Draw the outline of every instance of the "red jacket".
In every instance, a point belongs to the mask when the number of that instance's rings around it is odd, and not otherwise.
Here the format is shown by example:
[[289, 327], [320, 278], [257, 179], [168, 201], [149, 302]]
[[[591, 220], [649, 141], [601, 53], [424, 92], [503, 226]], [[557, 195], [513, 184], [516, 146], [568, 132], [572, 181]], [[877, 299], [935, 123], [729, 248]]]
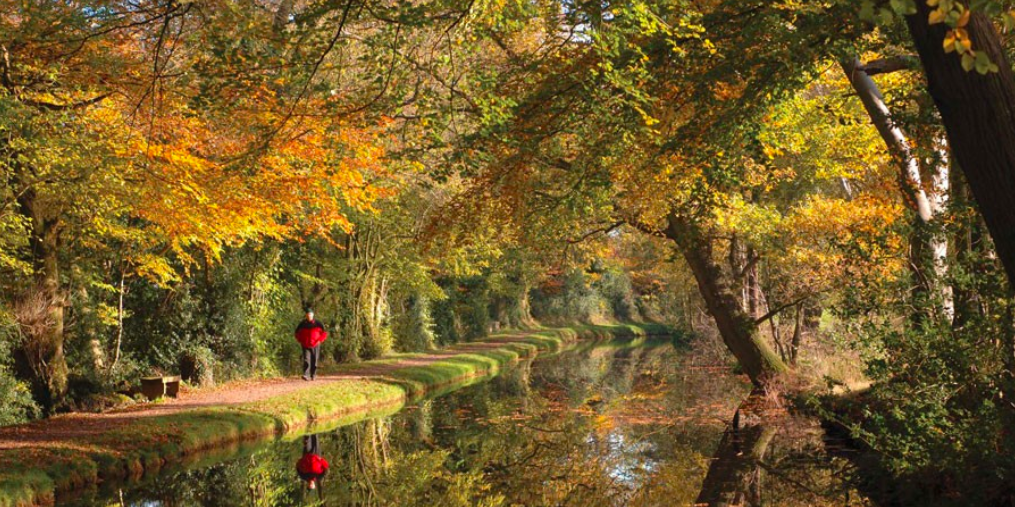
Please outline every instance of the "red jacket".
[[323, 342], [327, 337], [327, 332], [319, 321], [306, 321], [305, 319], [296, 327], [295, 338], [304, 348], [312, 348]]
[[322, 476], [328, 471], [329, 465], [328, 461], [322, 457], [312, 453], [305, 453], [300, 460], [299, 459], [296, 466], [298, 473], [302, 476]]

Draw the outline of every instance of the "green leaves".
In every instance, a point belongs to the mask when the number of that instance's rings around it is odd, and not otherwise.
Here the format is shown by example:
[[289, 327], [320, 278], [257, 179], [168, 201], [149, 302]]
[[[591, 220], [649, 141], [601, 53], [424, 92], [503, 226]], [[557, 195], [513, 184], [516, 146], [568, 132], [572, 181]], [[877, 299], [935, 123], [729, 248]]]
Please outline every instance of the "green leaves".
[[921, 0], [890, 0], [889, 6], [883, 6], [881, 2], [876, 2], [872, 0], [863, 0], [860, 4], [860, 8], [858, 14], [861, 20], [881, 25], [890, 25], [900, 16], [915, 14], [917, 12], [915, 1], [923, 1]]
[[986, 52], [979, 51], [964, 53], [961, 58], [961, 64], [964, 70], [969, 71], [975, 70], [982, 75], [998, 71], [998, 66], [992, 62]]
[[899, 15], [912, 15], [917, 13], [917, 8], [915, 2], [916, 0], [890, 0], [890, 6], [895, 13]]

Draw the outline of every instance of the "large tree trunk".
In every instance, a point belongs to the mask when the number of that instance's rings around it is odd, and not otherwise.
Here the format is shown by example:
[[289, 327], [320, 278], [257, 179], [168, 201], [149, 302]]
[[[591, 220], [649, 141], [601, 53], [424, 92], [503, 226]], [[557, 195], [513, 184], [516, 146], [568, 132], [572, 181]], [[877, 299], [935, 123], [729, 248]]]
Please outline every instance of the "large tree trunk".
[[17, 311], [19, 320], [25, 332], [26, 340], [16, 352], [19, 372], [28, 378], [36, 398], [49, 413], [62, 401], [67, 391], [67, 366], [64, 354], [64, 328], [65, 298], [60, 282], [59, 259], [59, 224], [55, 218], [47, 217], [33, 190], [29, 188], [18, 199], [21, 213], [31, 220], [30, 246], [36, 283], [23, 298]]
[[739, 289], [730, 276], [725, 276], [713, 257], [713, 240], [697, 226], [682, 218], [672, 214], [668, 218], [668, 226], [665, 232], [666, 236], [675, 242], [682, 253], [696, 280], [700, 292], [725, 344], [751, 379], [754, 384], [761, 386], [773, 375], [787, 370], [786, 365], [761, 337], [756, 322], [742, 307]]
[[1015, 76], [1006, 57], [998, 34], [990, 19], [981, 13], [973, 13], [966, 27], [975, 49], [985, 52], [1000, 70], [985, 75], [962, 69], [959, 55], [944, 53], [942, 41], [948, 28], [945, 24], [930, 25], [928, 21], [930, 10], [925, 0], [917, 0], [917, 14], [907, 16], [907, 22], [926, 74], [930, 93], [942, 117], [953, 156], [965, 173], [966, 179], [992, 236], [1000, 259], [1005, 269], [1009, 282], [1015, 282], [1015, 207], [1011, 204], [1015, 191]]

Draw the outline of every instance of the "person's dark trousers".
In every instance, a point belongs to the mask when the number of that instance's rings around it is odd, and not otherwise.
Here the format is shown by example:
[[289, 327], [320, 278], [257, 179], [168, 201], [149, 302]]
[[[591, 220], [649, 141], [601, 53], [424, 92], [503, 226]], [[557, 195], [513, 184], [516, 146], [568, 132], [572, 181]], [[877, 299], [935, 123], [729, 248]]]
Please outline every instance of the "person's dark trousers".
[[303, 362], [304, 372], [303, 376], [306, 378], [315, 378], [320, 351], [320, 344], [311, 348], [303, 348]]
[[304, 437], [304, 452], [305, 454], [309, 453], [313, 454], [320, 455], [320, 448], [318, 436], [317, 434], [313, 434]]

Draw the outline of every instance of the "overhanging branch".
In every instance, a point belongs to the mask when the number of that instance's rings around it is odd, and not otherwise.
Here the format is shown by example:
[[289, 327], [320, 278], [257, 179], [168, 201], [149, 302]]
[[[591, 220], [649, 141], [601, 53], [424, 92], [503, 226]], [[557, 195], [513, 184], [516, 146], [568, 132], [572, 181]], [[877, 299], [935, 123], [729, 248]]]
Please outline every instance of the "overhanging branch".
[[600, 233], [608, 234], [619, 227], [625, 224], [627, 222], [620, 220], [603, 227], [598, 228], [587, 233], [576, 239], [571, 239], [565, 240], [570, 244], [575, 244], [580, 243], [593, 236]]
[[54, 111], [62, 111], [83, 108], [98, 103], [112, 95], [112, 93], [105, 93], [90, 99], [63, 104], [21, 97], [20, 100], [24, 104], [43, 109]]
[[920, 70], [920, 64], [919, 59], [914, 55], [905, 55], [873, 60], [862, 65], [857, 69], [864, 72], [870, 76], [895, 72], [905, 70]]

